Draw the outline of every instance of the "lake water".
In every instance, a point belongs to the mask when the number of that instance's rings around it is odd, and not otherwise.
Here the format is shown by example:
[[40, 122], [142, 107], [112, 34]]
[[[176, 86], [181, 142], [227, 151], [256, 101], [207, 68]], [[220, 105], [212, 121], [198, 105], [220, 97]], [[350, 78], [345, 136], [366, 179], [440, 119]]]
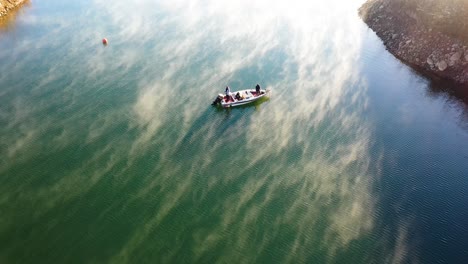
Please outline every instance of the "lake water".
[[[0, 263], [467, 263], [468, 256], [468, 100], [452, 94], [445, 84], [434, 83], [419, 75], [388, 53], [379, 39], [358, 17], [357, 9], [364, 1], [262, 0], [217, 1], [213, 0], [171, 1], [33, 0], [0, 30]], [[256, 83], [273, 91], [269, 99], [249, 106], [227, 109], [213, 108], [210, 103], [228, 85], [234, 90], [254, 87]], [[110, 45], [100, 44], [105, 36]]]

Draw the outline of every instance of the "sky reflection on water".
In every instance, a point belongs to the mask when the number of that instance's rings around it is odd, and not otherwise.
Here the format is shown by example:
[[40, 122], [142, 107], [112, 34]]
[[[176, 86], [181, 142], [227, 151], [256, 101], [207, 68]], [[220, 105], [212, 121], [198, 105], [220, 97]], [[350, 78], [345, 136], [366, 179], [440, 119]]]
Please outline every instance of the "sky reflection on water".
[[[150, 88], [143, 88], [133, 109], [146, 129], [135, 143], [142, 146], [155, 141], [166, 140], [155, 138], [165, 126], [163, 121], [172, 122], [173, 117], [161, 116], [155, 118], [154, 114], [163, 112], [168, 105], [179, 108], [184, 125], [193, 124], [198, 108], [203, 109], [206, 104], [185, 102], [206, 102], [205, 93], [211, 94], [214, 86], [221, 88], [222, 83], [235, 78], [236, 72], [257, 63], [278, 48], [286, 59], [282, 63], [273, 66], [281, 72], [282, 78], [267, 85], [273, 89], [275, 94], [267, 110], [251, 116], [243, 116], [231, 124], [223, 140], [214, 135], [204, 134], [196, 135], [192, 141], [202, 140], [209, 150], [202, 158], [191, 157], [192, 164], [201, 164], [202, 171], [217, 166], [218, 159], [209, 157], [223, 153], [226, 145], [247, 142], [247, 146], [237, 146], [239, 153], [244, 149], [248, 160], [231, 156], [226, 168], [219, 168], [228, 184], [234, 183], [261, 164], [268, 164], [267, 172], [248, 180], [239, 191], [228, 196], [222, 207], [221, 222], [202, 232], [196, 231], [196, 260], [224, 244], [220, 261], [227, 261], [238, 256], [238, 249], [245, 253], [255, 245], [258, 252], [266, 251], [272, 242], [267, 235], [259, 241], [251, 238], [251, 230], [276, 202], [276, 196], [287, 188], [294, 188], [293, 198], [279, 215], [272, 215], [268, 230], [277, 234], [285, 224], [297, 234], [285, 259], [306, 261], [310, 252], [306, 245], [312, 245], [319, 242], [312, 235], [315, 229], [321, 229], [319, 221], [322, 216], [330, 221], [323, 234], [330, 259], [341, 248], [369, 231], [373, 224], [373, 203], [369, 189], [370, 181], [367, 147], [370, 131], [359, 119], [357, 112], [365, 110], [365, 84], [359, 81], [359, 73], [354, 66], [358, 63], [360, 47], [355, 41], [361, 29], [346, 27], [338, 30], [311, 28], [305, 25], [316, 25], [318, 21], [330, 19], [328, 26], [336, 17], [310, 16], [311, 8], [317, 8], [317, 2], [308, 7], [287, 3], [292, 12], [284, 12], [284, 3], [279, 2], [273, 5], [269, 2], [240, 2], [225, 4], [190, 2], [181, 4], [171, 3], [163, 13], [169, 13], [169, 21], [163, 19], [162, 25], [174, 25], [177, 29], [176, 37], [165, 41], [166, 45], [149, 51], [160, 54], [164, 61], [170, 62], [166, 70], [160, 73], [163, 84], [155, 80]], [[185, 200], [186, 193], [197, 188], [191, 182], [196, 175], [196, 169], [189, 169], [184, 178], [184, 184], [164, 195], [164, 205], [123, 248], [119, 256], [126, 259], [147, 241], [148, 229], [159, 225], [167, 213]], [[338, 140], [326, 132], [319, 145], [310, 141], [310, 136], [323, 125], [342, 137], [345, 133], [349, 139], [330, 150], [331, 141]], [[137, 38], [155, 29], [141, 21], [145, 14], [133, 13], [140, 18], [121, 35]], [[176, 76], [185, 76], [186, 69], [199, 62], [201, 75], [192, 75], [198, 79], [182, 78], [193, 87], [180, 87]], [[123, 21], [135, 21], [125, 13], [119, 14], [117, 7], [112, 14], [115, 24], [128, 25]], [[303, 150], [295, 155], [295, 164], [301, 164], [300, 168], [288, 163], [289, 155], [284, 155], [293, 145]], [[244, 261], [254, 261], [259, 256], [255, 251], [243, 256]], [[211, 56], [206, 45], [223, 57], [207, 60], [205, 56]], [[181, 173], [177, 168], [171, 172], [166, 169], [170, 181]], [[174, 145], [176, 150], [183, 149], [186, 141]], [[325, 118], [334, 117], [332, 124], [323, 124]], [[202, 132], [214, 131], [208, 122], [209, 128], [199, 128]], [[350, 100], [352, 110], [347, 108], [345, 100]], [[209, 184], [217, 189], [223, 182]], [[158, 177], [158, 184], [149, 184], [154, 187], [163, 185]], [[148, 9], [158, 9], [148, 2]], [[193, 32], [194, 28], [203, 28], [203, 31]], [[327, 56], [327, 52], [343, 56]], [[213, 145], [218, 139], [225, 142]], [[267, 162], [273, 156], [274, 164]], [[323, 214], [323, 208], [327, 208], [328, 213]], [[208, 77], [214, 69], [214, 77]], [[336, 77], [330, 81], [330, 73]], [[344, 16], [343, 26], [348, 18]], [[231, 233], [226, 239], [225, 232]], [[335, 10], [341, 18], [340, 10]], [[245, 21], [254, 26], [246, 26]], [[260, 193], [265, 193], [258, 201]], [[351, 92], [351, 88], [359, 90]]]
[[[151, 259], [163, 262], [232, 262], [339, 262], [349, 260], [383, 260], [389, 264], [417, 260], [417, 248], [408, 248], [408, 234], [414, 219], [396, 216], [396, 226], [387, 226], [380, 217], [378, 187], [389, 152], [378, 145], [376, 126], [370, 114], [369, 80], [363, 69], [366, 62], [364, 42], [368, 33], [357, 17], [357, 8], [362, 1], [164, 1], [141, 0], [136, 2], [95, 0], [75, 3], [70, 9], [55, 13], [53, 6], [36, 3], [39, 13], [32, 12], [18, 18], [19, 27], [29, 33], [19, 40], [7, 39], [3, 45], [15, 45], [12, 51], [0, 50], [0, 58], [8, 58], [7, 63], [0, 65], [0, 71], [10, 73], [0, 76], [1, 126], [0, 171], [0, 225], [0, 260], [29, 259], [39, 252], [62, 249], [61, 261], [88, 261], [128, 263]], [[252, 87], [257, 83], [274, 90], [271, 99], [255, 106], [221, 111], [209, 106], [213, 97], [229, 84], [234, 90]], [[403, 105], [397, 120], [409, 126], [415, 117]], [[20, 222], [26, 237], [9, 240]], [[101, 46], [98, 41], [104, 36], [109, 39], [109, 46]], [[41, 28], [39, 35], [29, 32], [30, 27]], [[46, 247], [41, 242], [43, 236], [51, 240]], [[45, 260], [54, 259], [54, 255], [43, 254]]]
[[[142, 253], [142, 249], [156, 246], [147, 244], [154, 232], [174, 210], [191, 199], [189, 194], [201, 192], [200, 197], [193, 202], [194, 207], [200, 206], [216, 192], [233, 184], [238, 191], [225, 195], [206, 215], [195, 220], [201, 222], [216, 218], [209, 229], [194, 229], [193, 234], [194, 258], [200, 260], [211, 252], [221, 250], [218, 261], [228, 261], [242, 252], [242, 261], [254, 261], [270, 249], [276, 238], [292, 232], [292, 241], [285, 241], [282, 259], [295, 262], [309, 260], [311, 248], [320, 244], [319, 251], [327, 253], [330, 259], [352, 241], [366, 235], [373, 227], [374, 202], [369, 188], [372, 183], [368, 146], [372, 130], [359, 116], [366, 108], [366, 82], [359, 79], [360, 37], [362, 28], [348, 21], [354, 19], [356, 3], [336, 6], [333, 17], [321, 12], [330, 7], [320, 2], [243, 1], [220, 4], [214, 1], [161, 3], [143, 0], [134, 5], [96, 1], [97, 10], [104, 10], [107, 22], [92, 31], [85, 27], [71, 35], [66, 33], [76, 26], [67, 23], [55, 28], [49, 35], [64, 34], [72, 39], [65, 46], [54, 45], [57, 53], [66, 55], [65, 61], [53, 59], [32, 91], [38, 93], [33, 106], [19, 98], [14, 111], [8, 114], [17, 120], [7, 120], [10, 129], [18, 126], [23, 133], [15, 134], [5, 133], [9, 158], [28, 153], [33, 157], [40, 152], [51, 152], [48, 141], [34, 153], [34, 146], [45, 139], [44, 131], [57, 131], [51, 140], [63, 149], [80, 143], [94, 150], [92, 155], [59, 174], [57, 182], [39, 188], [31, 186], [18, 192], [3, 192], [2, 202], [11, 204], [13, 199], [37, 201], [33, 219], [38, 219], [65, 202], [78, 199], [95, 188], [107, 177], [118, 179], [126, 186], [136, 176], [142, 177], [141, 188], [135, 189], [135, 196], [117, 208], [150, 199], [160, 205], [156, 211], [136, 220], [141, 223], [121, 246], [114, 260], [126, 262]], [[200, 121], [200, 114], [206, 117], [207, 97], [231, 82], [234, 89], [254, 85], [260, 76], [263, 86], [271, 87], [275, 96], [255, 114], [239, 115], [217, 120], [217, 114], [208, 114], [210, 121]], [[133, 74], [128, 84], [138, 80], [136, 96], [133, 107], [127, 99], [118, 106], [101, 107], [99, 98], [107, 94], [127, 74]], [[113, 130], [117, 124], [124, 124], [124, 132], [136, 137], [113, 134], [114, 138], [98, 148], [93, 145]], [[109, 47], [97, 47], [89, 41], [111, 27]], [[144, 173], [132, 173], [150, 153], [158, 161]], [[63, 79], [67, 85], [53, 97], [42, 97], [49, 87]], [[51, 100], [71, 111], [50, 115], [47, 103]], [[50, 46], [50, 35], [33, 40], [37, 51]], [[259, 220], [265, 221], [263, 235], [253, 239], [251, 235]], [[176, 258], [180, 248], [174, 247], [163, 253], [169, 259]], [[64, 72], [65, 63], [73, 63], [72, 72]], [[87, 97], [93, 105], [77, 107]], [[246, 68], [248, 73], [250, 84], [241, 77]], [[225, 121], [230, 123], [223, 132], [216, 132], [218, 126], [226, 126]], [[12, 162], [7, 160], [1, 168], [7, 171]], [[83, 54], [83, 49], [93, 50], [93, 56]], [[116, 91], [126, 94], [126, 88], [115, 87]], [[278, 199], [284, 199], [282, 207], [277, 205]], [[34, 59], [24, 59], [17, 62], [26, 63]], [[199, 187], [199, 181], [207, 181], [206, 185]], [[274, 74], [265, 75], [265, 67]], [[197, 148], [188, 148], [186, 144], [194, 144]], [[187, 236], [173, 230], [178, 237]], [[285, 190], [289, 197], [280, 198]], [[226, 156], [231, 150], [238, 154]], [[7, 230], [13, 223], [3, 225]]]

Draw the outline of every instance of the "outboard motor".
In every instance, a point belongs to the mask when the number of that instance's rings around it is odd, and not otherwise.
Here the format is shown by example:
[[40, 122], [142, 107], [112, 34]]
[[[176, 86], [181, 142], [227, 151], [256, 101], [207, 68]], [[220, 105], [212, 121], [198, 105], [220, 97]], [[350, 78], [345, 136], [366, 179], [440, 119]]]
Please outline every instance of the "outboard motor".
[[222, 94], [219, 94], [213, 102], [212, 105], [216, 105], [220, 104], [224, 97]]

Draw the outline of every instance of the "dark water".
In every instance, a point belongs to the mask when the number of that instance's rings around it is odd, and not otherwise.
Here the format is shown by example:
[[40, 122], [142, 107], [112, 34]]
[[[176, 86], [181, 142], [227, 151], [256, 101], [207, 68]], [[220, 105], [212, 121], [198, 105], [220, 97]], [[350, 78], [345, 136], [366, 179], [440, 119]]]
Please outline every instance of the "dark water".
[[[468, 261], [468, 112], [465, 98], [452, 94], [446, 84], [430, 82], [388, 54], [379, 40], [359, 19], [356, 10], [363, 1], [229, 1], [51, 1], [31, 1], [0, 34], [0, 263], [463, 263]], [[210, 107], [211, 100], [228, 84], [234, 90], [252, 87], [257, 83], [272, 90], [271, 99], [249, 106], [225, 110]], [[108, 47], [100, 44], [103, 37], [110, 39]]]

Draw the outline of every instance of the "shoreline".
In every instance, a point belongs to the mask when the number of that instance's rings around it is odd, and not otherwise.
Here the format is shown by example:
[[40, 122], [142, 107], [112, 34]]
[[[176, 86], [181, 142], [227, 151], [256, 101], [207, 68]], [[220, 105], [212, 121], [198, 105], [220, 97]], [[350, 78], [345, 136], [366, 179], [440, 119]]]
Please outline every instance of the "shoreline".
[[7, 16], [11, 10], [13, 10], [18, 7], [22, 4], [26, 2], [28, 0], [0, 0], [0, 19], [1, 19]]
[[456, 83], [468, 89], [468, 50], [467, 43], [458, 38], [446, 34], [425, 24], [418, 14], [412, 10], [404, 9], [393, 1], [381, 0], [369, 0], [359, 8], [359, 15], [363, 20], [377, 35], [382, 41], [388, 51], [397, 58], [417, 71], [427, 76], [437, 79], [445, 79]]

